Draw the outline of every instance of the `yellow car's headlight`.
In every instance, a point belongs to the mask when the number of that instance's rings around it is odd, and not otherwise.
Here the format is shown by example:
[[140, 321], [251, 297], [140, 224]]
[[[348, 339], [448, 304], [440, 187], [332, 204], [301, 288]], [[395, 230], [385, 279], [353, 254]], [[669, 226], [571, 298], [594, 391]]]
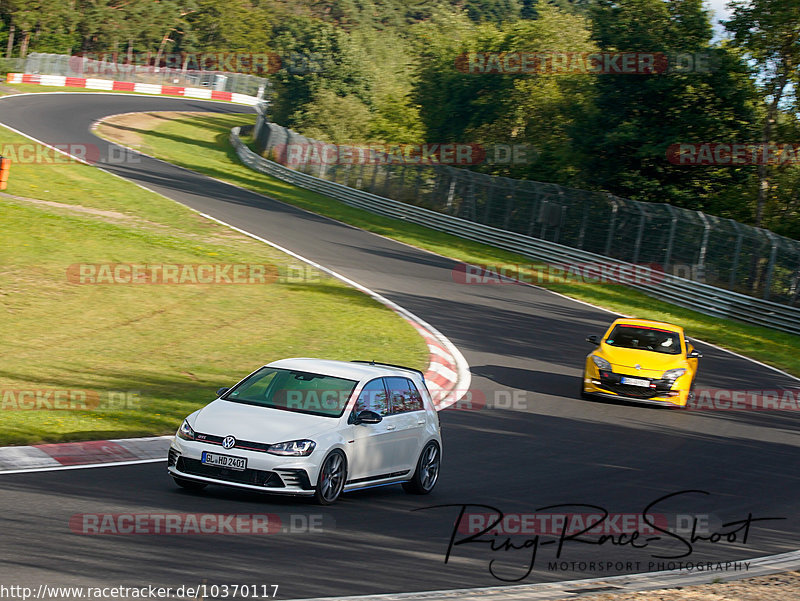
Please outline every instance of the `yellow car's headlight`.
[[612, 366], [609, 361], [597, 355], [592, 355], [592, 359], [596, 366], [601, 370], [608, 371], [612, 371]]
[[665, 380], [669, 380], [673, 381], [685, 374], [687, 370], [684, 368], [675, 368], [677, 369], [672, 369], [665, 371], [662, 377]]

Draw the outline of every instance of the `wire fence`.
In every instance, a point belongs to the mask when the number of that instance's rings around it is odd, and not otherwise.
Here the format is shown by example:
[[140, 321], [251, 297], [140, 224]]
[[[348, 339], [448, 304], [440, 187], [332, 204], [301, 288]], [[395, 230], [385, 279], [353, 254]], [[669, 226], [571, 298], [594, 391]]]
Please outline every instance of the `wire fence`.
[[484, 225], [526, 235], [630, 263], [644, 264], [672, 275], [779, 303], [797, 306], [800, 302], [800, 242], [735, 221], [661, 203], [639, 202], [603, 193], [574, 189], [552, 184], [489, 175], [447, 165], [425, 165], [391, 162], [391, 156], [365, 153], [371, 160], [325, 162], [317, 158], [340, 155], [336, 148], [265, 120], [262, 113], [253, 132], [256, 147], [262, 156], [307, 174], [353, 188]]
[[16, 72], [23, 71], [25, 67], [25, 59], [15, 58], [0, 58], [0, 73], [5, 74], [11, 72]]
[[25, 59], [15, 59], [19, 61], [24, 60], [24, 67], [18, 69], [28, 74], [57, 75], [68, 77], [101, 79], [168, 86], [206, 88], [216, 91], [229, 92], [261, 97], [268, 88], [268, 79], [248, 74], [219, 71], [186, 69], [92, 59], [87, 57], [39, 53], [32, 53]]

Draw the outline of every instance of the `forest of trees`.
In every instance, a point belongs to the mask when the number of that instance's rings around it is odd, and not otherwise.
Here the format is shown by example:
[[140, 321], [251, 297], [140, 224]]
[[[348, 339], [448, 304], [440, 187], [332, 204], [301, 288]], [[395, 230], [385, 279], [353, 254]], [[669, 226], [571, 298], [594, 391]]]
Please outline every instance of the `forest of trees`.
[[[637, 200], [671, 203], [771, 229], [800, 239], [800, 152], [800, 125], [797, 87], [800, 82], [800, 3], [796, 0], [735, 0], [723, 36], [714, 36], [710, 15], [699, 0], [342, 0], [334, 3], [311, 0], [0, 0], [0, 25], [7, 57], [23, 57], [30, 52], [118, 54], [123, 57], [209, 52], [273, 53], [289, 59], [272, 77], [271, 119], [307, 135], [334, 142], [524, 144], [535, 149], [530, 162], [511, 166], [481, 165], [473, 168], [503, 175], [602, 191]], [[653, 53], [670, 58], [669, 68], [654, 74], [464, 72], [464, 54], [489, 52]], [[764, 164], [686, 166], [669, 161], [669, 149], [677, 144], [771, 144], [783, 149]], [[675, 56], [690, 60], [676, 65]]]

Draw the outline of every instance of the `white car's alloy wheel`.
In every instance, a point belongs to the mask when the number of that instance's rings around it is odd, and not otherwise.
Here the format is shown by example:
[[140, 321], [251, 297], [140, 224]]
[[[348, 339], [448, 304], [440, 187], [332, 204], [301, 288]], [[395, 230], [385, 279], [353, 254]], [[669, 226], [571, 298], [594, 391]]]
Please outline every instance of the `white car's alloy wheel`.
[[434, 442], [429, 442], [424, 448], [421, 454], [412, 480], [403, 484], [404, 491], [414, 494], [427, 494], [432, 491], [438, 479], [441, 460], [440, 447]]
[[320, 470], [317, 487], [316, 496], [317, 501], [321, 504], [330, 504], [336, 501], [343, 490], [346, 478], [346, 468], [345, 459], [342, 453], [338, 451], [333, 451], [325, 460]]

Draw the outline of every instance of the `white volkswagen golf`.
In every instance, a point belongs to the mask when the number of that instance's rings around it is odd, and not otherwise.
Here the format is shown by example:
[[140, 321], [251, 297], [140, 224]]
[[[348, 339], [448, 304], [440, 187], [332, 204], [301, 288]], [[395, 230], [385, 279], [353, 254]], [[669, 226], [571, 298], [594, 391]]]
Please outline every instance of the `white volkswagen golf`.
[[168, 469], [178, 486], [199, 490], [212, 483], [273, 493], [312, 496], [321, 504], [331, 504], [344, 492], [375, 486], [401, 483], [408, 493], [429, 494], [438, 480], [442, 452], [439, 420], [421, 372], [394, 365], [357, 361], [352, 362], [300, 358], [275, 361], [259, 369], [229, 389], [219, 389], [216, 400], [188, 416], [178, 430], [169, 450]]

